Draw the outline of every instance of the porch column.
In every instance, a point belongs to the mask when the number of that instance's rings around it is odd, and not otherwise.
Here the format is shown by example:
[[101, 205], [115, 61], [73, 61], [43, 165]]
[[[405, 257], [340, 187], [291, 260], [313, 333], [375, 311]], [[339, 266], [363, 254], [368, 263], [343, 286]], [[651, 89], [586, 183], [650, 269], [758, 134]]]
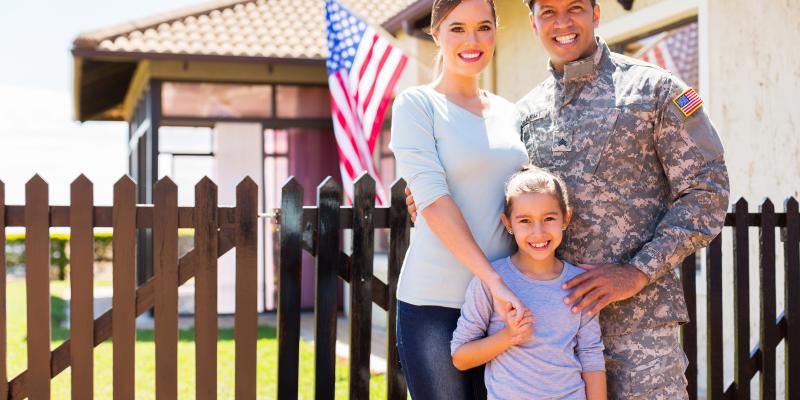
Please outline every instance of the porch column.
[[[260, 123], [242, 123], [226, 122], [215, 124], [214, 163], [215, 176], [218, 180], [219, 205], [224, 206], [233, 206], [236, 202], [236, 185], [247, 176], [254, 180], [259, 186], [259, 210], [263, 210], [263, 131]], [[233, 313], [235, 309], [235, 247], [218, 260], [218, 307], [219, 313]], [[263, 241], [258, 241], [258, 312], [264, 311], [264, 250]], [[264, 231], [263, 223], [258, 223], [258, 236], [263, 239]], [[273, 277], [269, 277], [269, 282], [273, 281]]]

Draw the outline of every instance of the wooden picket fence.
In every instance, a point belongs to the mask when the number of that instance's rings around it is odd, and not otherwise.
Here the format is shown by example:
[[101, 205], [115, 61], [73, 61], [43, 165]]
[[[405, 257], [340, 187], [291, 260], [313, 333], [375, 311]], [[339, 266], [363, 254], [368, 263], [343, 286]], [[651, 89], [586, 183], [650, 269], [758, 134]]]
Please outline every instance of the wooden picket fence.
[[[776, 213], [772, 202], [768, 198], [760, 204], [758, 213], [750, 213], [746, 199], [740, 199], [734, 206], [733, 212], [726, 215], [724, 226], [732, 229], [733, 255], [722, 255], [722, 234], [712, 241], [706, 252], [706, 372], [706, 399], [751, 399], [751, 380], [759, 372], [758, 391], [759, 399], [776, 399], [776, 349], [782, 340], [785, 347], [784, 387], [786, 399], [800, 400], [800, 290], [800, 216], [797, 199], [789, 198], [784, 204], [784, 213]], [[696, 256], [690, 256], [683, 262], [681, 276], [691, 322], [682, 327], [683, 347], [690, 361], [686, 374], [689, 381], [690, 399], [697, 399], [697, 351]], [[723, 378], [723, 307], [728, 305], [723, 298], [723, 257], [733, 257], [734, 381], [727, 385]], [[750, 241], [749, 232], [751, 227], [758, 228], [759, 312], [759, 341], [754, 347], [750, 347]], [[776, 229], [783, 243], [784, 277], [784, 311], [776, 316]]]
[[[177, 207], [177, 186], [166, 177], [154, 186], [154, 205], [136, 205], [136, 185], [126, 176], [116, 183], [112, 207], [93, 206], [91, 182], [81, 175], [72, 185], [71, 206], [49, 206], [47, 184], [37, 176], [26, 184], [26, 205], [3, 205], [4, 187], [0, 181], [0, 227], [26, 228], [26, 279], [28, 302], [28, 370], [8, 381], [6, 366], [5, 274], [0, 274], [0, 398], [50, 399], [50, 379], [71, 366], [72, 399], [92, 399], [93, 347], [113, 336], [113, 391], [115, 399], [134, 399], [135, 318], [153, 307], [155, 311], [156, 398], [177, 399], [177, 287], [195, 277], [195, 335], [197, 399], [216, 398], [217, 258], [231, 249], [236, 248], [235, 399], [256, 399], [258, 187], [249, 177], [237, 186], [235, 207], [218, 207], [216, 185], [205, 177], [195, 188], [195, 207]], [[329, 177], [317, 187], [317, 205], [303, 206], [303, 188], [292, 178], [283, 186], [280, 219], [280, 255], [279, 278], [277, 399], [298, 399], [301, 261], [303, 251], [315, 256], [315, 289], [314, 394], [316, 399], [334, 399], [335, 353], [338, 279], [350, 282], [350, 317], [349, 398], [370, 399], [370, 355], [373, 303], [387, 311], [387, 399], [406, 399], [406, 388], [395, 345], [396, 283], [409, 242], [410, 222], [405, 210], [404, 183], [399, 179], [391, 188], [391, 205], [375, 207], [375, 182], [367, 175], [356, 180], [353, 206], [343, 205], [341, 188]], [[800, 214], [796, 200], [788, 199], [783, 213], [776, 213], [769, 199], [760, 205], [759, 213], [749, 213], [746, 201], [740, 200], [724, 222], [734, 238], [733, 254], [723, 255], [721, 237], [714, 240], [706, 251], [706, 371], [698, 371], [696, 255], [685, 259], [680, 270], [692, 322], [682, 327], [683, 346], [691, 363], [687, 372], [691, 399], [698, 398], [697, 376], [704, 374], [707, 379], [706, 399], [750, 399], [750, 382], [758, 372], [761, 399], [775, 399], [777, 374], [784, 374], [786, 399], [800, 400]], [[51, 226], [71, 228], [71, 338], [50, 352], [48, 230]], [[93, 321], [92, 266], [92, 227], [113, 227], [113, 308]], [[723, 257], [731, 257], [734, 262], [735, 376], [732, 385], [723, 381], [723, 312], [722, 281]], [[749, 347], [749, 228], [759, 229], [760, 339], [756, 348]], [[137, 288], [135, 284], [136, 229], [153, 229], [154, 277]], [[390, 229], [388, 283], [373, 276], [375, 230]], [[776, 316], [776, 231], [783, 243], [785, 310]], [[195, 228], [195, 248], [181, 258], [177, 256], [177, 228]], [[783, 341], [786, 361], [784, 371], [776, 371], [776, 347]], [[342, 252], [343, 231], [352, 231], [352, 253]], [[0, 235], [0, 260], [5, 260], [4, 235]]]

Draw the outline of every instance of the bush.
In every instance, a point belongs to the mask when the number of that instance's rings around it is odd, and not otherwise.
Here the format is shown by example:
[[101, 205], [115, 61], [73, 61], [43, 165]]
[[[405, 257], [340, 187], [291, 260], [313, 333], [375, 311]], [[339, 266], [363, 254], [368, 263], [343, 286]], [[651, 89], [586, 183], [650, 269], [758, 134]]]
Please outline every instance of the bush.
[[[54, 233], [50, 235], [50, 255], [51, 279], [65, 280], [69, 263], [68, 246], [70, 235], [62, 233]], [[6, 235], [6, 259], [7, 267], [24, 267], [25, 263], [25, 233], [11, 234]], [[112, 234], [106, 232], [94, 233], [94, 262], [104, 262], [112, 260]]]

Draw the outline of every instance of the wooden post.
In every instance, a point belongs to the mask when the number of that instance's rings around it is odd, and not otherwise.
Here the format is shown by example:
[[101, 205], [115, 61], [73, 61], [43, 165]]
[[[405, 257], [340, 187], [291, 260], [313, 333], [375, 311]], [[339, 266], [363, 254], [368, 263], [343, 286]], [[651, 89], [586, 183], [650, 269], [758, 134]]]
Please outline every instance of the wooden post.
[[683, 289], [689, 316], [689, 322], [681, 326], [682, 334], [683, 349], [689, 361], [685, 374], [688, 382], [687, 389], [690, 400], [696, 400], [698, 395], [697, 390], [698, 371], [697, 348], [697, 327], [696, 280], [697, 254], [692, 254], [685, 258], [682, 264], [681, 274]]
[[372, 312], [372, 289], [374, 249], [374, 227], [375, 181], [366, 171], [354, 182], [353, 231], [353, 242], [352, 265], [350, 280], [350, 382], [349, 391], [350, 399], [358, 399], [369, 400]]
[[172, 400], [177, 398], [178, 391], [177, 382], [178, 299], [178, 272], [177, 239], [178, 216], [177, 211], [177, 186], [166, 176], [158, 181], [154, 188], [153, 246], [155, 289], [155, 319], [156, 374], [155, 381], [156, 397], [159, 399]]
[[750, 364], [749, 293], [749, 243], [748, 202], [742, 197], [735, 205], [733, 246], [734, 258], [734, 366], [735, 398], [739, 400], [750, 400]]
[[282, 400], [296, 400], [298, 396], [299, 348], [300, 332], [301, 270], [302, 237], [303, 231], [303, 188], [293, 176], [283, 185], [281, 203], [280, 248], [278, 319], [278, 370], [277, 399]]
[[71, 295], [70, 304], [71, 352], [71, 393], [73, 399], [85, 399], [89, 400], [93, 398], [93, 335], [94, 331], [93, 262], [94, 255], [93, 214], [93, 186], [86, 176], [80, 175], [71, 185], [70, 228], [70, 275]]
[[38, 174], [26, 183], [26, 196], [25, 219], [26, 230], [25, 247], [27, 314], [28, 373], [26, 381], [30, 400], [42, 400], [50, 398], [50, 363], [51, 319], [49, 277], [50, 271], [49, 258], [50, 252], [48, 190], [47, 184]]
[[236, 226], [235, 241], [236, 249], [235, 344], [236, 368], [235, 381], [236, 399], [255, 399], [257, 381], [256, 377], [257, 309], [257, 279], [258, 203], [258, 185], [248, 177], [238, 184], [236, 190]]
[[196, 398], [202, 400], [216, 399], [217, 391], [217, 344], [218, 334], [217, 311], [217, 231], [218, 225], [217, 214], [217, 187], [208, 177], [204, 177], [195, 187], [195, 225], [194, 248], [196, 252], [195, 289], [195, 354]]
[[721, 400], [723, 395], [723, 341], [722, 318], [723, 314], [722, 305], [722, 236], [721, 234], [710, 243], [707, 249], [706, 274], [707, 296], [707, 329], [706, 334], [707, 342], [707, 390], [706, 399], [711, 400]]
[[760, 254], [759, 261], [760, 283], [760, 342], [761, 358], [759, 386], [761, 399], [776, 399], [776, 354], [777, 338], [775, 282], [775, 231], [776, 221], [773, 203], [767, 198], [760, 207], [761, 219], [761, 224], [759, 228], [759, 240]]
[[318, 230], [316, 266], [315, 309], [315, 399], [320, 400], [333, 400], [335, 388], [335, 349], [337, 325], [337, 276], [340, 260], [340, 229], [339, 210], [341, 202], [341, 190], [339, 186], [331, 177], [327, 177], [317, 188], [318, 220]]
[[114, 199], [112, 223], [113, 227], [112, 245], [113, 249], [113, 295], [112, 300], [113, 392], [115, 400], [135, 400], [135, 351], [136, 327], [136, 184], [126, 175], [114, 184]]
[[785, 344], [785, 377], [786, 399], [791, 400], [800, 400], [800, 289], [800, 239], [800, 214], [798, 210], [798, 201], [792, 197], [785, 202], [786, 220], [784, 247], [784, 274], [785, 278], [784, 290], [786, 327]]
[[400, 364], [398, 351], [396, 345], [397, 285], [406, 252], [409, 245], [410, 235], [410, 220], [406, 209], [404, 191], [406, 184], [401, 178], [393, 183], [391, 190], [391, 206], [389, 218], [390, 232], [390, 245], [388, 265], [388, 293], [389, 299], [388, 303], [387, 324], [387, 399], [392, 400], [407, 399], [407, 387], [404, 375]]
[[0, 229], [2, 229], [0, 236], [0, 267], [3, 271], [0, 274], [0, 399], [7, 399], [9, 391], [7, 365], [7, 330], [6, 301], [6, 256], [5, 247], [6, 245], [5, 232], [6, 223], [5, 218], [5, 184], [0, 180]]

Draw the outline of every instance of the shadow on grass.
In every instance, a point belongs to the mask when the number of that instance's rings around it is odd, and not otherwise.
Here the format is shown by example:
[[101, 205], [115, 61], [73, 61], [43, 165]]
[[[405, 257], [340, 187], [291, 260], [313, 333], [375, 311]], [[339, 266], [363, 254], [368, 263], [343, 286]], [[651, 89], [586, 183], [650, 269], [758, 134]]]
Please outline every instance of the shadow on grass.
[[[64, 328], [67, 317], [67, 312], [68, 302], [62, 298], [57, 296], [51, 296], [51, 315], [52, 337], [52, 341], [61, 341], [69, 339], [70, 335], [69, 329]], [[257, 339], [276, 339], [276, 328], [267, 326], [260, 326], [258, 329]], [[142, 342], [154, 342], [154, 330], [137, 330], [137, 341]], [[234, 341], [234, 330], [231, 328], [219, 329], [218, 337], [218, 341]], [[179, 330], [179, 341], [188, 342], [193, 342], [195, 335], [194, 329]]]

